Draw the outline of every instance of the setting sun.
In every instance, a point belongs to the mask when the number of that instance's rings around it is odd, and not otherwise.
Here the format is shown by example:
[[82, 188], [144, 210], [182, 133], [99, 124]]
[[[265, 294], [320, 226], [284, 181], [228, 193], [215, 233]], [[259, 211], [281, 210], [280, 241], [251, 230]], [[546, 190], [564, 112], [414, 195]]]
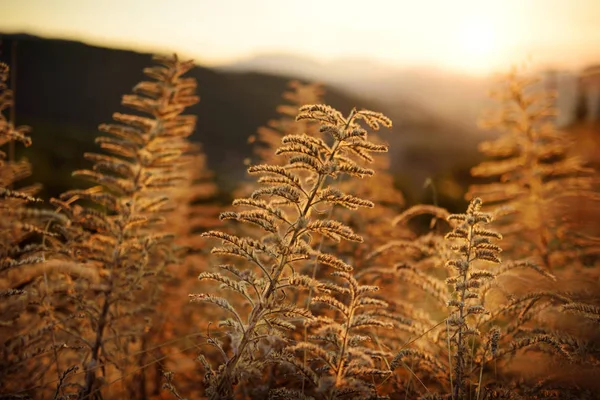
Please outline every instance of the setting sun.
[[494, 58], [498, 53], [500, 49], [499, 37], [492, 27], [480, 21], [475, 20], [467, 22], [459, 28], [459, 42], [456, 47], [456, 51], [461, 64], [465, 69], [480, 70], [488, 70], [493, 66]]
[[500, 69], [531, 55], [541, 63], [570, 67], [590, 62], [600, 46], [597, 24], [600, 19], [600, 3], [593, 0], [499, 0], [479, 1], [467, 0], [445, 1], [434, 0], [412, 1], [373, 0], [368, 3], [336, 0], [277, 1], [267, 0], [249, 2], [232, 0], [173, 1], [169, 3], [153, 0], [142, 2], [133, 0], [127, 1], [21, 0], [4, 3], [0, 21], [0, 30], [15, 32], [22, 31], [52, 37], [78, 39], [89, 43], [148, 51], [175, 50], [191, 56], [205, 65], [218, 65], [264, 53], [296, 54], [326, 60], [342, 57], [370, 58], [391, 62], [399, 66], [433, 66], [480, 74]]

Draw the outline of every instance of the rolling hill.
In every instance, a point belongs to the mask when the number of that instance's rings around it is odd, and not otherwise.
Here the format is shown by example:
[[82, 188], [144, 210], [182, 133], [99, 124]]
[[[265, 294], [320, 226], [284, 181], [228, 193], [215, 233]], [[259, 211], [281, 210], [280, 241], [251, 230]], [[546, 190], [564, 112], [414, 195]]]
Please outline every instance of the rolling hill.
[[[121, 95], [131, 92], [132, 87], [143, 78], [142, 69], [152, 64], [150, 54], [96, 47], [73, 41], [47, 39], [21, 34], [3, 34], [2, 38], [2, 60], [16, 67], [16, 114], [18, 123], [33, 126], [34, 146], [25, 153], [34, 161], [35, 178], [47, 187], [46, 195], [55, 195], [72, 186], [69, 175], [72, 170], [86, 166], [81, 153], [95, 150], [94, 140], [98, 124], [110, 121], [113, 112], [126, 110], [120, 104]], [[225, 192], [246, 175], [243, 160], [251, 153], [246, 139], [256, 128], [277, 115], [275, 111], [288, 80], [297, 76], [284, 76], [258, 72], [244, 72], [233, 69], [210, 69], [199, 66], [189, 73], [198, 80], [201, 102], [188, 111], [198, 116], [198, 126], [192, 140], [201, 142], [207, 154], [209, 167], [215, 171], [218, 182]], [[390, 142], [393, 171], [408, 190], [419, 190], [425, 179], [447, 171], [459, 165], [464, 168], [474, 162], [476, 143], [479, 139], [474, 130], [403, 99], [400, 92], [396, 96], [378, 97], [376, 89], [371, 96], [368, 89], [360, 90], [328, 84], [325, 102], [345, 112], [355, 106], [382, 111], [394, 120], [394, 129], [383, 137]]]

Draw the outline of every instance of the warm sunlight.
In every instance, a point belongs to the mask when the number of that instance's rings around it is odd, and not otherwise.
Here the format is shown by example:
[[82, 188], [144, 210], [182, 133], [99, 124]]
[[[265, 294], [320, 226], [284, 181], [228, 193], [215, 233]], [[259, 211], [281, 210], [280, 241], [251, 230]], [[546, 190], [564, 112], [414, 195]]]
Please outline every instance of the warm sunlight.
[[465, 50], [474, 54], [483, 55], [493, 50], [493, 46], [497, 45], [497, 39], [493, 31], [484, 23], [477, 21], [473, 21], [460, 28], [461, 37], [461, 41]]
[[172, 400], [521, 399], [599, 399], [600, 381], [600, 0], [0, 0], [0, 399]]
[[463, 68], [472, 70], [478, 72], [488, 70], [494, 66], [494, 57], [500, 49], [500, 39], [491, 26], [481, 21], [475, 20], [468, 21], [459, 28], [459, 42], [456, 49], [458, 57]]
[[[433, 0], [373, 0], [366, 2], [335, 0], [258, 0], [250, 2], [235, 0], [175, 0], [169, 3], [156, 0], [138, 1], [105, 0], [101, 2], [65, 0], [16, 0], [3, 4], [0, 16], [0, 32], [25, 32], [46, 36], [81, 40], [98, 45], [137, 49], [145, 51], [176, 50], [208, 65], [225, 64], [262, 54], [295, 54], [325, 61], [342, 57], [383, 60], [402, 66], [429, 66], [479, 74], [500, 70], [531, 55], [541, 63], [567, 67], [580, 66], [592, 62], [600, 43], [597, 24], [600, 19], [600, 2], [593, 0], [455, 0], [451, 1]], [[156, 26], [161, 27], [160, 35], [156, 33]]]
[[427, 50], [431, 54], [429, 58], [436, 65], [475, 74], [484, 74], [503, 67], [502, 63], [510, 59], [509, 51], [518, 40], [517, 35], [522, 33], [525, 38], [525, 32], [520, 32], [520, 27], [516, 25], [509, 27], [510, 21], [517, 15], [518, 5], [509, 1], [505, 3], [463, 0], [444, 4], [438, 3], [438, 14], [430, 16], [427, 35], [430, 41], [426, 46]]

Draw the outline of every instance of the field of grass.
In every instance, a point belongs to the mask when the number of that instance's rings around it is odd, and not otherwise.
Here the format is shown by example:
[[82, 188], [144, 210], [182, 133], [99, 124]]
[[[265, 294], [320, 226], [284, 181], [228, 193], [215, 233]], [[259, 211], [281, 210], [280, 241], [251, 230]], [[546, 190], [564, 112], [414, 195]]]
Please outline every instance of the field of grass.
[[174, 57], [155, 56], [155, 65], [144, 69], [145, 79], [121, 100], [131, 113], [114, 113], [112, 123], [100, 124], [95, 151], [82, 154], [88, 169], [73, 171], [74, 185], [56, 197], [40, 198], [40, 186], [24, 184], [38, 160], [15, 157], [36, 146], [28, 127], [14, 126], [9, 117], [14, 95], [8, 86], [9, 67], [0, 66], [0, 399], [357, 399], [596, 399], [600, 390], [600, 183], [596, 161], [583, 157], [575, 134], [555, 127], [555, 94], [543, 90], [533, 74], [515, 68], [499, 81], [493, 93], [496, 105], [485, 118], [484, 126], [501, 134], [478, 145], [484, 161], [471, 167], [466, 209], [456, 214], [437, 204], [437, 185], [429, 181], [433, 203], [409, 205], [390, 172], [389, 131], [395, 122], [380, 112], [356, 108], [337, 110], [325, 103], [323, 86], [291, 81], [277, 109], [278, 119], [266, 121], [249, 140], [253, 155], [246, 160], [250, 179], [239, 183], [231, 192], [232, 206], [221, 206], [215, 174], [208, 169], [202, 144], [190, 140], [200, 122], [188, 108], [204, 106], [196, 92], [198, 82], [187, 74], [195, 64]]

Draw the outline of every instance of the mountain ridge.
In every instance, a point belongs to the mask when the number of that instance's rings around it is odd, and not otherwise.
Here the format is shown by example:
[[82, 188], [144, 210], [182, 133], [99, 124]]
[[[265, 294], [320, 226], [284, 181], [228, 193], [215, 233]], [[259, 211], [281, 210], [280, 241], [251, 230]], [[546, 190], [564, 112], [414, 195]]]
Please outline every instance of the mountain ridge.
[[[16, 40], [16, 114], [18, 123], [31, 125], [33, 129], [34, 168], [49, 174], [51, 169], [61, 167], [64, 171], [48, 183], [42, 179], [42, 183], [52, 186], [48, 192], [53, 195], [72, 186], [67, 180], [71, 170], [88, 167], [81, 154], [85, 151], [97, 151], [93, 139], [99, 134], [96, 128], [101, 123], [109, 122], [114, 112], [130, 112], [120, 105], [122, 95], [130, 93], [133, 86], [144, 78], [143, 68], [152, 65], [151, 54], [105, 48], [62, 39], [47, 39], [29, 35], [2, 35], [3, 51], [1, 59], [12, 65], [12, 45]], [[209, 166], [214, 171], [223, 190], [229, 190], [245, 177], [244, 159], [250, 155], [251, 150], [246, 139], [270, 119], [277, 117], [276, 107], [283, 102], [281, 96], [289, 80], [297, 77], [276, 76], [258, 72], [229, 72], [197, 66], [188, 75], [197, 79], [201, 101], [187, 111], [198, 116], [198, 125], [192, 139], [201, 142], [206, 152]], [[390, 143], [393, 172], [411, 182], [413, 188], [421, 185], [424, 179], [450, 167], [456, 161], [445, 155], [451, 150], [458, 159], [472, 157], [478, 139], [460, 126], [443, 119], [421, 107], [387, 101], [376, 96], [360, 95], [327, 83], [325, 102], [345, 113], [353, 107], [368, 108], [383, 112], [395, 121], [392, 132], [381, 135]], [[463, 138], [459, 146], [455, 139], [458, 134]], [[414, 166], [413, 159], [418, 159], [421, 164]]]

